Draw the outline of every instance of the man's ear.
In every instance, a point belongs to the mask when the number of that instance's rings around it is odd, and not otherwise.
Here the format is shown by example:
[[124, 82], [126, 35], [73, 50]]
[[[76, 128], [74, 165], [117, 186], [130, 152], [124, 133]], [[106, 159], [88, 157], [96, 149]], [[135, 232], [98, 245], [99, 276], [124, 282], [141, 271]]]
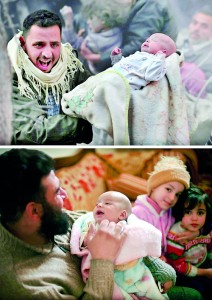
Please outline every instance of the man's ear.
[[19, 39], [21, 46], [25, 51], [25, 40], [23, 36], [20, 36]]
[[42, 204], [34, 202], [29, 202], [26, 207], [26, 212], [29, 218], [34, 221], [40, 220], [41, 217], [43, 213], [43, 209]]
[[123, 210], [120, 215], [119, 218], [119, 220], [126, 220], [127, 218], [127, 214], [126, 210]]

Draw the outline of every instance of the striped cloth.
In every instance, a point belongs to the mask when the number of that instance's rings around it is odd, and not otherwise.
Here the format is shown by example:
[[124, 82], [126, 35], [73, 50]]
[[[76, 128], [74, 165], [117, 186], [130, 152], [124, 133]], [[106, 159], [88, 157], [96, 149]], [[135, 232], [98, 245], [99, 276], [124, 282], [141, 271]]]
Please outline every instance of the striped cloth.
[[48, 117], [58, 115], [60, 114], [60, 106], [61, 105], [57, 104], [56, 103], [51, 90], [49, 90], [49, 95], [47, 103], [48, 107], [47, 109], [47, 113]]
[[212, 145], [212, 130], [211, 132], [210, 137], [206, 144], [207, 145]]

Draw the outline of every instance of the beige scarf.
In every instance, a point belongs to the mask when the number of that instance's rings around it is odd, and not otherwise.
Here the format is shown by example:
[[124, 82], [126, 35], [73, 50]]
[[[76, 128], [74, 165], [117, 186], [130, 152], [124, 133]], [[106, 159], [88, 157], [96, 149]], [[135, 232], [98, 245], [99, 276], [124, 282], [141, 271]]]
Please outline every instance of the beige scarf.
[[79, 70], [83, 72], [82, 64], [75, 56], [72, 51], [73, 49], [71, 45], [67, 43], [66, 44], [62, 44], [60, 57], [56, 65], [52, 68], [50, 73], [45, 73], [33, 65], [28, 56], [21, 46], [20, 44], [19, 37], [23, 34], [20, 32], [12, 38], [9, 42], [7, 48], [10, 59], [18, 78], [18, 86], [21, 94], [32, 99], [38, 98], [42, 99], [42, 94], [45, 93], [45, 103], [47, 103], [48, 95], [48, 89], [51, 88], [55, 101], [57, 104], [59, 103], [60, 95], [65, 93], [70, 90], [70, 82], [74, 77], [75, 72]]

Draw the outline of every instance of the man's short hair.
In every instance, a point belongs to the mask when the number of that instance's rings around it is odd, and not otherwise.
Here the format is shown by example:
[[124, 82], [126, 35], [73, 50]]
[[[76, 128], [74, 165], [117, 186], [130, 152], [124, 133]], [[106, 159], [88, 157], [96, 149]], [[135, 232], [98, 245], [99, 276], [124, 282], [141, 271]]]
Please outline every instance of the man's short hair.
[[197, 13], [201, 13], [209, 16], [212, 16], [212, 7], [207, 5], [206, 5], [202, 7], [198, 10], [197, 10], [195, 14]]
[[56, 25], [58, 25], [60, 29], [60, 34], [62, 30], [62, 22], [59, 16], [56, 14], [47, 10], [38, 10], [28, 15], [23, 22], [23, 34], [26, 35], [27, 33], [33, 25], [36, 25], [40, 27], [48, 27]]
[[21, 216], [25, 209], [27, 204], [32, 201], [42, 202], [45, 191], [41, 184], [42, 177], [48, 175], [54, 167], [54, 163], [53, 159], [44, 153], [44, 152], [32, 149], [12, 149], [0, 155], [0, 188], [1, 192], [0, 211], [0, 215], [3, 221], [8, 222], [13, 222], [18, 220]]

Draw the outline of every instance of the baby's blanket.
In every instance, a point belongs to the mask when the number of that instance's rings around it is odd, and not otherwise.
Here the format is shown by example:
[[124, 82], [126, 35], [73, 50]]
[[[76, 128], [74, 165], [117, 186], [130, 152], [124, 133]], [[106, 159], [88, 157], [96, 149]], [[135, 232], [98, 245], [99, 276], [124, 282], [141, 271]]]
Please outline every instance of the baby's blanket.
[[88, 120], [94, 127], [94, 138], [92, 144], [113, 145], [189, 145], [189, 130], [186, 106], [186, 100], [181, 80], [179, 67], [182, 57], [177, 54], [173, 54], [166, 59], [167, 67], [167, 73], [159, 82], [153, 82], [149, 84], [141, 90], [130, 91], [129, 83], [123, 76], [110, 69], [91, 77], [85, 82], [78, 86], [70, 92], [64, 95], [61, 103], [64, 113], [75, 117], [79, 117]]
[[100, 135], [93, 140], [93, 144], [112, 145], [129, 145], [128, 120], [128, 112], [130, 96], [129, 84], [124, 77], [113, 71], [105, 71], [89, 78], [83, 83], [79, 85], [70, 92], [63, 95], [61, 102], [63, 112], [68, 115], [85, 119], [95, 126], [94, 134]]
[[[142, 296], [135, 299], [147, 299], [145, 298], [156, 300], [164, 300], [165, 296], [160, 293], [152, 275], [149, 269], [145, 265], [142, 258], [149, 255], [159, 257], [161, 254], [161, 232], [152, 225], [144, 221], [140, 220], [134, 215], [130, 215], [128, 218], [127, 223], [123, 220], [121, 225], [126, 226], [127, 232], [127, 237], [114, 263], [115, 263], [114, 276], [115, 282], [113, 294], [113, 299], [134, 299], [131, 295]], [[81, 270], [84, 282], [87, 280], [90, 268], [91, 255], [86, 247], [81, 247], [81, 235], [88, 231], [89, 225], [95, 223], [92, 212], [90, 212], [77, 219], [72, 228], [71, 243], [71, 253], [82, 257]]]
[[135, 145], [190, 145], [189, 136], [189, 130], [186, 106], [186, 100], [183, 85], [182, 87], [180, 72], [180, 64], [183, 59], [183, 57], [175, 53], [170, 56], [166, 59], [167, 71], [166, 75], [159, 82], [152, 82], [141, 90], [131, 91], [131, 100], [129, 110], [129, 127], [131, 131], [130, 134], [130, 144]]
[[[159, 257], [161, 254], [161, 241], [162, 237], [161, 232], [152, 225], [142, 220], [139, 220], [135, 215], [131, 215], [128, 219], [127, 228], [127, 237], [121, 250], [116, 260], [115, 264], [118, 265], [130, 262], [136, 259], [147, 256], [152, 256]], [[72, 230], [71, 241], [71, 253], [82, 257], [87, 256], [89, 252], [87, 248], [80, 248], [80, 239], [82, 232], [87, 224], [94, 223], [93, 214], [92, 212], [84, 215], [77, 219], [73, 226]], [[86, 263], [84, 258], [84, 270], [91, 268], [89, 258]]]

